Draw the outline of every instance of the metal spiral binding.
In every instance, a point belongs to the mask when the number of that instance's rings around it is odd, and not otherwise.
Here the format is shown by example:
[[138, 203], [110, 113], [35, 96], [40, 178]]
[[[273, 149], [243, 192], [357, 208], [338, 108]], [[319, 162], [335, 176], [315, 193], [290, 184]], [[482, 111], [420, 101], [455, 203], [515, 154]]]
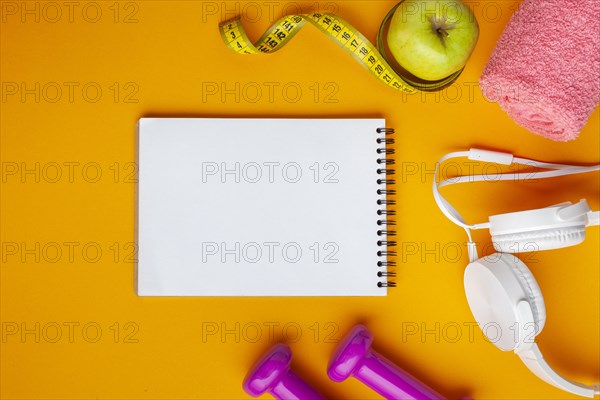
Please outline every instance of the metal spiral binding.
[[388, 217], [396, 216], [396, 210], [388, 210], [387, 206], [391, 206], [396, 205], [396, 200], [390, 199], [389, 196], [396, 196], [396, 190], [387, 187], [396, 183], [395, 179], [390, 179], [391, 175], [395, 175], [395, 158], [387, 158], [395, 154], [395, 149], [386, 146], [394, 144], [395, 140], [391, 135], [395, 132], [393, 128], [378, 128], [377, 132], [380, 136], [376, 139], [377, 143], [384, 146], [376, 149], [379, 156], [377, 160], [378, 167], [376, 171], [381, 177], [375, 182], [382, 187], [376, 191], [379, 197], [376, 205], [385, 206], [377, 210], [377, 215], [382, 217], [376, 221], [378, 226], [377, 235], [380, 237], [376, 244], [381, 248], [376, 255], [381, 258], [377, 263], [379, 270], [377, 274], [378, 279], [377, 286], [383, 288], [392, 287], [396, 287], [396, 282], [390, 278], [396, 278], [396, 272], [387, 270], [390, 267], [396, 267], [396, 261], [389, 261], [387, 257], [396, 257], [397, 252], [389, 249], [398, 245], [397, 242], [388, 238], [396, 236], [396, 232], [392, 227], [396, 225], [396, 221]]

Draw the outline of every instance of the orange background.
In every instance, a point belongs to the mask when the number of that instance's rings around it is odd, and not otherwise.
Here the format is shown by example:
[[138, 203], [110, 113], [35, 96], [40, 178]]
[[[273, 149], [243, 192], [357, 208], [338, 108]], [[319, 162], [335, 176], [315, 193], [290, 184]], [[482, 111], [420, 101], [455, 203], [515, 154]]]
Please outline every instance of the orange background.
[[[313, 27], [306, 26], [285, 49], [273, 55], [241, 57], [225, 49], [217, 28], [219, 22], [241, 12], [249, 36], [255, 40], [281, 14], [299, 12], [336, 12], [374, 41], [379, 24], [394, 1], [296, 2], [102, 1], [77, 3], [3, 2], [0, 30], [2, 98], [1, 109], [1, 318], [0, 395], [5, 399], [178, 398], [247, 398], [240, 385], [251, 363], [275, 341], [289, 342], [294, 352], [294, 368], [329, 398], [379, 398], [376, 394], [355, 380], [335, 384], [326, 377], [326, 365], [338, 339], [356, 323], [365, 323], [375, 335], [375, 348], [447, 397], [471, 396], [478, 399], [570, 398], [531, 375], [514, 354], [500, 352], [474, 329], [462, 286], [462, 272], [467, 262], [464, 232], [445, 219], [431, 197], [431, 170], [442, 153], [472, 146], [501, 149], [536, 159], [590, 163], [600, 160], [599, 114], [597, 109], [577, 141], [556, 144], [516, 126], [498, 106], [484, 99], [476, 83], [517, 1], [473, 2], [481, 30], [480, 43], [456, 85], [438, 94], [401, 95], [374, 80], [355, 61]], [[385, 117], [396, 132], [399, 167], [398, 230], [405, 251], [398, 267], [398, 287], [385, 298], [140, 298], [135, 295], [131, 243], [134, 239], [134, 173], [135, 123], [142, 116]], [[538, 341], [551, 365], [571, 379], [592, 383], [600, 376], [599, 311], [599, 231], [593, 227], [582, 245], [562, 250], [524, 255], [544, 292], [549, 320]], [[585, 198], [598, 210], [598, 174], [533, 183], [478, 184], [450, 188], [445, 192], [469, 221], [477, 222], [494, 213], [514, 211]], [[475, 238], [489, 249], [489, 234], [481, 232]], [[33, 91], [22, 97], [22, 88]]]

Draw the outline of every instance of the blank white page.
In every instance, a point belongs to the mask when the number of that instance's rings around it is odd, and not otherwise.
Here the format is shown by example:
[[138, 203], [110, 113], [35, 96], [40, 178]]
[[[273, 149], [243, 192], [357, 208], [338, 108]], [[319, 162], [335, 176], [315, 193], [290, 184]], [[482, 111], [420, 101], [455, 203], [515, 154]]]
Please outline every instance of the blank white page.
[[385, 127], [384, 119], [252, 119], [142, 118], [138, 124], [138, 160], [139, 166], [137, 228], [138, 251], [137, 290], [139, 296], [378, 296], [387, 294], [387, 288], [378, 286], [378, 271], [385, 271], [376, 264], [386, 259], [377, 256], [377, 241], [386, 239], [376, 235], [379, 206], [377, 163], [378, 128]]

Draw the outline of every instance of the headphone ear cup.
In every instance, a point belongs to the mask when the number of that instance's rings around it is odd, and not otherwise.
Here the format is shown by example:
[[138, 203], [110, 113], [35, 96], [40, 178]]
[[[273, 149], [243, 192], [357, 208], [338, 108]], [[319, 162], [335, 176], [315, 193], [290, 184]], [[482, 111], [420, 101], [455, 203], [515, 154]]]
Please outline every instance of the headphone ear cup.
[[[491, 342], [504, 351], [513, 350], [519, 345], [515, 336], [515, 329], [526, 334], [526, 339], [533, 339], [542, 329], [545, 323], [546, 313], [542, 293], [532, 273], [521, 260], [509, 253], [497, 253], [482, 258], [471, 263], [466, 267], [464, 279], [465, 289], [469, 306], [480, 327]], [[519, 310], [519, 304], [526, 301], [531, 312], [524, 320]], [[528, 334], [533, 331], [533, 335]]]
[[537, 251], [555, 249], [577, 245], [584, 241], [586, 235], [585, 226], [574, 226], [525, 232], [492, 235], [493, 244], [496, 251], [503, 253], [513, 253]]

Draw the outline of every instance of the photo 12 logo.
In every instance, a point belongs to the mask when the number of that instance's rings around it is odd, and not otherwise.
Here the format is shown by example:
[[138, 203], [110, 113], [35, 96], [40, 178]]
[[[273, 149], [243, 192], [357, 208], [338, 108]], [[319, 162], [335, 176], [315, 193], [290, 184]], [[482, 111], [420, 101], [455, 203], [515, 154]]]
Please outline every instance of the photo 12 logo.
[[204, 321], [201, 327], [201, 339], [202, 343], [220, 343], [224, 344], [232, 342], [237, 343], [243, 342], [248, 343], [255, 343], [261, 341], [266, 341], [269, 343], [285, 342], [290, 343], [295, 343], [305, 338], [315, 343], [338, 343], [339, 339], [338, 334], [340, 330], [338, 324], [334, 322], [313, 322], [303, 323], [292, 321], [285, 322], [267, 321], [262, 322], [250, 321], [244, 322]]
[[484, 182], [500, 182], [501, 175], [511, 175], [511, 182], [528, 183], [536, 183], [539, 179], [535, 178], [536, 166], [526, 162], [504, 166], [492, 163], [486, 163], [479, 161], [447, 161], [440, 164], [421, 161], [400, 161], [396, 167], [398, 179], [401, 183], [410, 183], [415, 182], [427, 184], [431, 184], [437, 167], [439, 167], [438, 172], [438, 182], [446, 180], [450, 182], [455, 182], [462, 176], [467, 177], [467, 182], [476, 182], [475, 175], [481, 175]]
[[323, 243], [315, 242], [305, 245], [295, 242], [273, 242], [235, 242], [231, 243], [221, 242], [201, 242], [202, 263], [253, 263], [266, 262], [271, 264], [276, 263], [289, 263], [294, 264], [302, 261], [306, 261], [316, 263], [334, 264], [339, 263], [338, 257], [340, 250], [340, 246], [334, 242], [329, 242]]
[[1, 241], [0, 250], [2, 263], [19, 264], [91, 264], [97, 264], [102, 262], [123, 263], [129, 264], [137, 262], [138, 247], [136, 242], [128, 242], [122, 243], [116, 242], [104, 243], [93, 241], [84, 242], [78, 241], [18, 242], [14, 241]]
[[493, 343], [497, 343], [501, 341], [512, 341], [515, 343], [534, 343], [537, 332], [539, 332], [539, 327], [534, 323], [530, 323], [520, 324], [517, 322], [503, 330], [501, 325], [496, 322], [491, 322], [481, 325], [476, 322], [464, 322], [460, 323], [455, 321], [441, 322], [437, 321], [432, 323], [425, 322], [403, 321], [401, 325], [401, 343], [415, 342], [424, 343], [430, 342], [439, 343], [457, 343], [463, 341], [473, 343], [478, 340]]
[[104, 325], [94, 321], [79, 322], [75, 321], [66, 321], [24, 322], [6, 321], [2, 323], [2, 343], [66, 343], [70, 344], [79, 342], [92, 343], [97, 343], [101, 341], [116, 343], [139, 343], [139, 339], [137, 338], [140, 328], [136, 322], [126, 322], [124, 323], [116, 322]]
[[49, 1], [2, 1], [0, 7], [1, 19], [2, 23], [48, 23], [52, 24], [59, 23], [66, 23], [71, 24], [80, 22], [85, 23], [98, 23], [104, 21], [115, 23], [133, 24], [139, 22], [140, 3], [132, 1]]
[[304, 179], [314, 183], [323, 183], [328, 184], [339, 183], [338, 175], [340, 168], [338, 164], [334, 162], [315, 162], [309, 165], [303, 165], [297, 162], [264, 161], [260, 162], [215, 162], [211, 161], [202, 163], [202, 183], [217, 182], [224, 183], [247, 183], [251, 184], [262, 183], [297, 183]]
[[82, 183], [89, 183], [94, 184], [99, 182], [124, 183], [137, 183], [137, 176], [138, 168], [136, 163], [132, 162], [116, 162], [104, 164], [93, 161], [49, 161], [45, 162], [33, 161], [24, 162], [10, 161], [5, 161], [1, 163], [1, 183], [19, 183], [23, 184], [34, 183], [46, 183], [50, 184], [65, 183], [73, 184]]
[[265, 82], [202, 82], [202, 86], [201, 90], [203, 103], [214, 102], [218, 102], [225, 103], [232, 102], [237, 104], [242, 103], [273, 103], [283, 101], [287, 103], [297, 103], [303, 100], [315, 103], [334, 104], [340, 103], [337, 95], [340, 89], [338, 84], [334, 82], [315, 82], [305, 85], [298, 82], [285, 82], [267, 81]]
[[[468, 244], [466, 241], [458, 242], [451, 241], [447, 242], [427, 242], [403, 241], [399, 243], [401, 262], [407, 264], [424, 263], [446, 264], [467, 263], [468, 257]], [[538, 263], [537, 253], [540, 251], [538, 243], [534, 241], [528, 242], [519, 242], [515, 241], [514, 243], [507, 243], [506, 247], [514, 252], [521, 251], [520, 259], [527, 264], [533, 264]], [[474, 242], [476, 247], [480, 250], [481, 254], [486, 255], [489, 263], [501, 262], [501, 254], [496, 251], [493, 243], [484, 243]]]
[[134, 104], [139, 102], [138, 95], [140, 88], [138, 84], [132, 81], [126, 82], [113, 82], [106, 84], [93, 81], [64, 81], [60, 82], [56, 81], [32, 81], [28, 82], [22, 81], [3, 81], [1, 84], [1, 95], [2, 103], [82, 103], [93, 104], [101, 102], [106, 102], [130, 104]]
[[290, 15], [321, 13], [330, 14], [337, 14], [339, 10], [338, 3], [329, 1], [327, 2], [294, 2], [264, 1], [260, 2], [254, 1], [250, 2], [228, 1], [202, 1], [202, 23], [216, 21], [220, 22], [239, 17], [245, 22], [250, 23], [257, 23], [263, 21], [271, 23], [280, 18]]

